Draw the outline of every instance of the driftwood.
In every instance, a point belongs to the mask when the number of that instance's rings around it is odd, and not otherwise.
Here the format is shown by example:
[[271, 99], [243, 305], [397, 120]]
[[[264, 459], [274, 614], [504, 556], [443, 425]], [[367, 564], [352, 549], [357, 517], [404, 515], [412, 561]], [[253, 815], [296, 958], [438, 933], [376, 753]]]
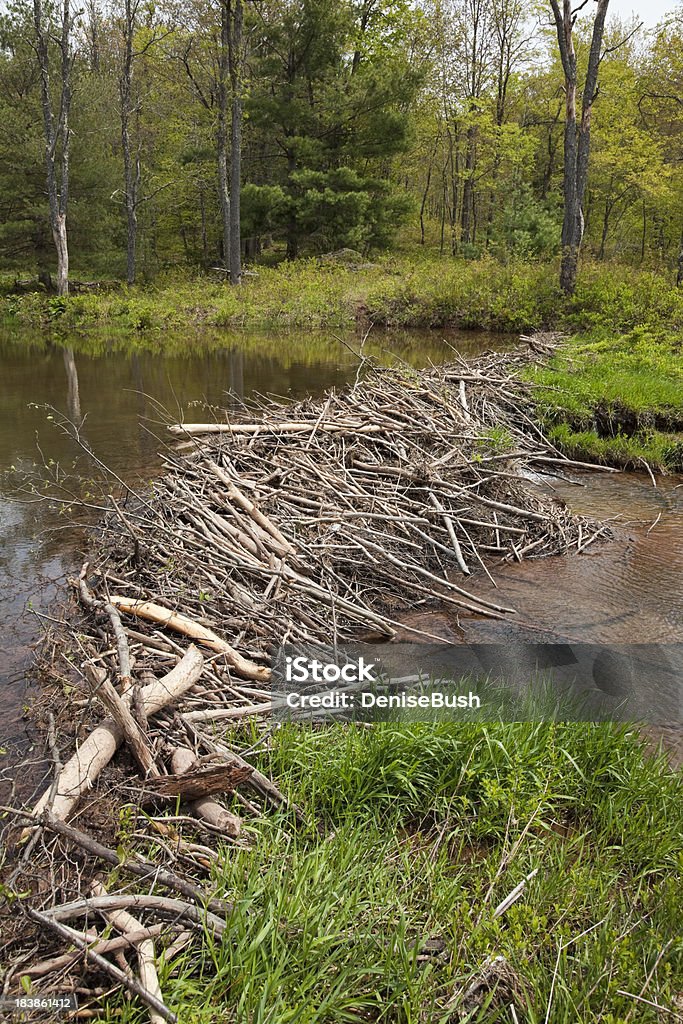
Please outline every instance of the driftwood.
[[40, 912], [28, 907], [25, 913], [44, 930], [52, 931], [60, 938], [76, 946], [85, 951], [93, 962], [116, 982], [137, 996], [159, 1016], [170, 1024], [176, 1024], [177, 1016], [169, 1010], [157, 996], [149, 991], [134, 978], [128, 976], [124, 971], [110, 963], [106, 958], [90, 948], [87, 939], [81, 937], [72, 929], [63, 925], [55, 916]]
[[58, 956], [32, 964], [23, 966], [15, 971], [13, 977], [18, 981], [23, 975], [32, 978], [37, 978], [61, 971], [87, 958], [91, 951], [102, 955], [132, 948], [139, 942], [160, 936], [169, 926], [161, 924], [156, 924], [125, 935], [109, 939], [96, 939], [89, 943], [86, 949], [80, 949], [62, 954]]
[[[83, 794], [89, 790], [102, 770], [111, 759], [124, 737], [123, 731], [112, 718], [106, 720], [93, 731], [63, 768], [59, 778], [51, 809], [53, 815], [57, 818], [66, 819], [73, 810]], [[190, 689], [200, 676], [204, 662], [203, 656], [192, 644], [184, 656], [173, 669], [162, 678], [142, 689], [142, 702], [147, 715], [152, 716]], [[34, 808], [34, 814], [38, 815], [47, 807], [49, 791], [43, 795]]]
[[70, 903], [57, 906], [44, 911], [44, 915], [52, 920], [61, 922], [93, 913], [97, 911], [108, 912], [121, 909], [137, 909], [153, 911], [159, 914], [187, 921], [196, 926], [205, 927], [213, 932], [219, 938], [225, 933], [226, 921], [212, 913], [175, 898], [163, 897], [157, 895], [135, 894], [113, 894], [80, 899]]
[[196, 640], [217, 653], [224, 654], [228, 663], [243, 678], [261, 681], [267, 681], [270, 677], [270, 670], [245, 658], [213, 631], [192, 620], [186, 616], [149, 601], [140, 601], [123, 596], [111, 596], [110, 603], [117, 609], [158, 624]]
[[138, 763], [144, 775], [156, 776], [160, 774], [145, 736], [140, 726], [131, 713], [128, 702], [120, 696], [107, 678], [100, 679], [93, 666], [86, 662], [84, 669], [96, 694], [108, 710]]

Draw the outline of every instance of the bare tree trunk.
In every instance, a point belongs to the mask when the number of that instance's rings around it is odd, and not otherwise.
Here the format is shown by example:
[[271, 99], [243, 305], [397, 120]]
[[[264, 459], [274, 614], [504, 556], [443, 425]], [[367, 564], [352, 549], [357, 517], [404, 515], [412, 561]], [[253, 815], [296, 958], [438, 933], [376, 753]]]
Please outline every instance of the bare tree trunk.
[[677, 264], [677, 274], [676, 283], [677, 287], [683, 287], [683, 231], [681, 237], [680, 246]]
[[[70, 47], [72, 20], [70, 9], [70, 0], [63, 0], [61, 30], [58, 44], [61, 54], [61, 85], [59, 113], [56, 120], [53, 112], [50, 85], [49, 29], [45, 26], [41, 0], [34, 0], [33, 6], [35, 38], [35, 48], [39, 67], [46, 153], [46, 175], [51, 227], [57, 258], [57, 289], [59, 295], [66, 296], [69, 290], [69, 260], [67, 226], [67, 216], [69, 189], [69, 145], [70, 141], [69, 118], [71, 99], [71, 58]], [[61, 164], [59, 176], [57, 169], [57, 151], [61, 142]]]
[[218, 102], [217, 153], [219, 197], [222, 225], [222, 254], [225, 270], [230, 271], [231, 237], [231, 206], [228, 149], [228, 90], [229, 68], [230, 10], [230, 0], [223, 0], [221, 7], [221, 32], [219, 57]]
[[122, 149], [124, 168], [124, 194], [126, 213], [127, 235], [127, 283], [131, 285], [135, 283], [136, 271], [137, 215], [138, 196], [140, 180], [140, 165], [139, 158], [133, 159], [130, 132], [130, 120], [133, 109], [132, 92], [133, 70], [133, 45], [138, 6], [138, 0], [125, 0], [125, 9], [123, 27], [124, 47], [123, 62], [119, 82]]
[[241, 152], [242, 130], [242, 43], [243, 13], [242, 0], [228, 0], [228, 17], [229, 21], [228, 50], [229, 69], [231, 84], [231, 144], [230, 167], [230, 243], [229, 258], [230, 282], [234, 285], [239, 284], [242, 276], [241, 261]]
[[597, 84], [605, 22], [609, 0], [598, 0], [582, 98], [581, 119], [577, 127], [577, 101], [578, 71], [573, 39], [574, 19], [571, 0], [562, 0], [564, 10], [560, 11], [559, 0], [550, 0], [556, 25], [559, 48], [565, 77], [566, 102], [564, 140], [564, 214], [562, 234], [562, 255], [560, 275], [560, 286], [567, 295], [575, 292], [579, 255], [584, 232], [584, 218], [583, 209], [589, 162], [592, 106], [597, 95]]

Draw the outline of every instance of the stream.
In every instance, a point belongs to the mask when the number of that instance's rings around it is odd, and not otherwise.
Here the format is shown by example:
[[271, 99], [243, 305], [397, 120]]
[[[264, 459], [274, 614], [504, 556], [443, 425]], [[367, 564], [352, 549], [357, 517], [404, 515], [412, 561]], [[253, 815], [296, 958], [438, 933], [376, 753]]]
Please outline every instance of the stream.
[[[160, 472], [159, 452], [167, 422], [206, 418], [206, 407], [230, 404], [257, 392], [294, 398], [352, 381], [357, 373], [356, 338], [316, 334], [242, 334], [210, 333], [131, 343], [130, 339], [77, 336], [52, 343], [39, 334], [0, 331], [0, 742], [12, 760], [31, 745], [22, 714], [28, 691], [35, 682], [31, 667], [34, 648], [65, 578], [78, 569], [83, 536], [54, 503], [40, 496], [48, 477], [96, 502], [102, 491], [97, 467], [62, 424], [65, 417], [81, 426], [81, 439], [113, 473], [139, 488]], [[577, 511], [613, 521], [614, 541], [596, 544], [580, 556], [509, 564], [496, 569], [496, 598], [519, 609], [514, 623], [473, 621], [467, 624], [467, 637], [478, 640], [563, 637], [576, 642], [683, 642], [683, 482], [673, 477], [658, 479], [656, 489], [647, 475], [591, 473], [577, 476], [574, 484], [553, 477], [542, 482]], [[416, 367], [453, 358], [453, 348], [466, 357], [511, 347], [510, 338], [471, 332], [440, 334], [413, 332], [375, 336], [363, 349], [385, 363], [398, 359]], [[431, 614], [429, 631], [462, 636], [462, 628], [447, 615]], [[475, 586], [490, 594], [490, 581], [478, 576]]]

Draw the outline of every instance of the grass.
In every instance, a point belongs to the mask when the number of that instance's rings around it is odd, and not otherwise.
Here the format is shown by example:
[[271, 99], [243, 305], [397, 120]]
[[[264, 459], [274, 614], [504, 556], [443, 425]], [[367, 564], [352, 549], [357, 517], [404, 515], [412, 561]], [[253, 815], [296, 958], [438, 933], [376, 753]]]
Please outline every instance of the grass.
[[[512, 1003], [519, 1022], [559, 1024], [653, 1022], [661, 1019], [656, 1009], [618, 992], [634, 993], [670, 1009], [679, 1009], [683, 984], [683, 939], [680, 934], [683, 819], [681, 780], [661, 759], [644, 758], [638, 736], [622, 727], [581, 725], [383, 725], [367, 730], [337, 726], [316, 730], [284, 726], [260, 761], [304, 811], [309, 825], [298, 828], [286, 814], [273, 814], [250, 825], [253, 850], [225, 849], [215, 871], [214, 888], [237, 905], [222, 944], [208, 940], [161, 972], [165, 997], [187, 1024], [376, 1021], [410, 1024], [464, 1021], [513, 1024]], [[108, 1020], [143, 1021], [144, 1011], [123, 1003], [109, 1008]], [[494, 956], [491, 981], [469, 1002], [462, 997]], [[535, 870], [518, 901], [496, 916], [495, 907]]]
[[661, 469], [683, 470], [683, 338], [681, 334], [659, 329], [637, 328], [617, 336], [601, 330], [577, 337], [558, 351], [549, 363], [531, 368], [529, 376], [538, 386], [537, 409], [550, 431], [551, 439], [570, 456], [628, 467], [641, 466], [643, 460]]
[[[337, 264], [311, 259], [261, 268], [238, 289], [200, 275], [160, 275], [154, 284], [58, 298], [37, 292], [0, 298], [0, 317], [34, 327], [119, 328], [132, 332], [165, 330], [193, 325], [227, 328], [347, 328], [361, 321], [389, 327], [460, 327], [516, 332], [545, 328], [585, 331], [600, 325], [614, 332], [630, 330], [641, 325], [683, 327], [683, 296], [660, 275], [613, 265], [583, 263], [576, 295], [567, 300], [557, 288], [557, 267], [538, 263], [502, 263], [489, 257], [470, 261], [439, 256], [428, 250], [382, 257], [374, 264]], [[0, 285], [7, 292], [11, 284], [11, 275], [5, 275]]]

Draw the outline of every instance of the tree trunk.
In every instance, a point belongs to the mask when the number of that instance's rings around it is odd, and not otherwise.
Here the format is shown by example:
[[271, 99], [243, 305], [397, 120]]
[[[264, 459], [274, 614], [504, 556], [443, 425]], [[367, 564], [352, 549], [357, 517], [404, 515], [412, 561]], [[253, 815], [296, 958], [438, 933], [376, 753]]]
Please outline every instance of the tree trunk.
[[135, 283], [136, 271], [137, 218], [138, 193], [140, 174], [139, 161], [134, 161], [131, 148], [130, 121], [132, 110], [133, 44], [138, 3], [125, 0], [125, 9], [123, 25], [124, 56], [119, 82], [121, 133], [124, 170], [124, 194], [126, 213], [127, 241], [127, 283], [131, 285]]
[[242, 0], [234, 0], [234, 7], [231, 13], [232, 1], [228, 0], [229, 34], [229, 49], [228, 54], [231, 85], [231, 144], [230, 167], [230, 240], [229, 257], [230, 283], [235, 285], [240, 283], [242, 274], [241, 263], [241, 152], [242, 130], [242, 58], [241, 54], [243, 19]]
[[219, 197], [222, 226], [222, 256], [225, 269], [230, 271], [231, 237], [231, 212], [228, 147], [228, 97], [230, 21], [229, 0], [224, 0], [221, 6], [221, 37], [219, 57], [218, 99], [217, 156]]
[[571, 295], [575, 291], [579, 257], [584, 231], [583, 206], [588, 174], [592, 107], [597, 95], [597, 84], [605, 22], [609, 0], [598, 0], [582, 97], [581, 120], [577, 128], [577, 95], [578, 73], [573, 38], [574, 19], [571, 0], [562, 0], [564, 10], [560, 11], [559, 0], [550, 0], [554, 17], [565, 80], [564, 181], [564, 213], [562, 233], [562, 254], [560, 276], [560, 285], [565, 294]]
[[683, 287], [683, 232], [682, 232], [679, 252], [677, 264], [677, 274], [676, 283], [677, 287]]
[[[67, 227], [67, 217], [69, 186], [69, 147], [70, 139], [69, 118], [71, 99], [71, 55], [70, 51], [71, 27], [70, 0], [63, 0], [61, 30], [58, 42], [61, 53], [61, 83], [59, 115], [56, 120], [53, 112], [50, 85], [49, 27], [45, 27], [41, 0], [34, 0], [33, 7], [35, 37], [40, 77], [46, 157], [46, 176], [51, 229], [57, 257], [57, 290], [59, 295], [66, 296], [69, 291], [69, 261]], [[58, 181], [57, 150], [61, 143], [61, 166]]]

